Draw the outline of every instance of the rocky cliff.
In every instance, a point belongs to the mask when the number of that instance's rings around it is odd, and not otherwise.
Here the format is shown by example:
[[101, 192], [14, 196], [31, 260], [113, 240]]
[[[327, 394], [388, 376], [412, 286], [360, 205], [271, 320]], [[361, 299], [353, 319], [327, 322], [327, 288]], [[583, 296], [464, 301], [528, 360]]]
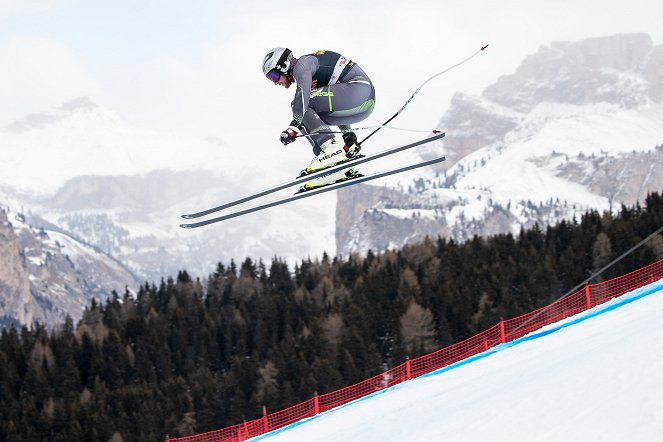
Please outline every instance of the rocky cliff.
[[125, 267], [105, 254], [62, 233], [52, 230], [30, 227], [22, 214], [10, 213], [11, 220], [5, 211], [0, 210], [0, 326], [30, 325], [36, 322], [51, 327], [63, 322], [67, 315], [77, 321], [93, 297], [103, 301], [110, 296], [113, 290], [123, 294], [126, 289], [134, 289], [141, 283]]

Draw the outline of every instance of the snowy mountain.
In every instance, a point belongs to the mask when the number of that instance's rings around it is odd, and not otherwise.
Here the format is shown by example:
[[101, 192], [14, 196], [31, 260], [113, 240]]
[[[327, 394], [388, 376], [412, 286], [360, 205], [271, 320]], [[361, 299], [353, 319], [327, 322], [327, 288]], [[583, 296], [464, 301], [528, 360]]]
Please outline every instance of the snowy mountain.
[[[573, 217], [590, 209], [604, 210], [642, 200], [648, 191], [663, 189], [663, 46], [654, 46], [648, 35], [632, 34], [574, 42], [552, 43], [526, 59], [514, 74], [503, 76], [479, 96], [457, 93], [438, 126], [448, 133], [443, 140], [392, 159], [404, 163], [444, 153], [448, 159], [437, 168], [427, 168], [381, 180], [380, 186], [360, 185], [193, 231], [180, 229], [180, 214], [213, 206], [289, 179], [292, 167], [269, 167], [270, 174], [245, 172], [254, 167], [255, 156], [215, 138], [203, 139], [139, 128], [86, 98], [76, 99], [56, 109], [28, 116], [0, 129], [0, 203], [8, 212], [21, 214], [21, 222], [31, 229], [59, 232], [121, 263], [139, 281], [159, 281], [184, 269], [201, 278], [215, 270], [217, 262], [278, 257], [293, 263], [323, 255], [386, 250], [429, 236], [446, 236], [462, 240], [471, 236], [520, 231], [521, 226], [544, 225]], [[36, 309], [26, 316], [0, 306], [0, 313], [16, 318], [41, 317]], [[17, 237], [21, 228], [10, 215], [9, 222]], [[9, 242], [0, 237], [0, 246]]]
[[[204, 277], [215, 270], [217, 262], [228, 263], [231, 259], [283, 257], [292, 261], [321, 255], [324, 250], [334, 252], [334, 196], [329, 196], [310, 202], [271, 211], [269, 217], [254, 217], [229, 222], [211, 228], [186, 231], [180, 228], [180, 214], [216, 205], [265, 186], [266, 177], [243, 173], [253, 159], [242, 151], [233, 150], [219, 139], [199, 139], [148, 130], [135, 126], [86, 98], [80, 98], [47, 112], [28, 116], [0, 129], [0, 205], [12, 213], [20, 213], [21, 223], [9, 216], [9, 224], [18, 238], [26, 227], [35, 231], [59, 232], [79, 242], [81, 247], [92, 247], [106, 257], [121, 262], [132, 276], [130, 284], [126, 277], [118, 278], [120, 292], [127, 284], [131, 290], [143, 281], [158, 282], [185, 269], [194, 275]], [[0, 303], [0, 314], [21, 322], [49, 317], [44, 303], [28, 303], [25, 314]], [[43, 299], [59, 297], [52, 285], [44, 286]], [[317, 220], [315, 229], [292, 228], [310, 224], [311, 220]], [[0, 246], [9, 244], [9, 240], [0, 237]], [[90, 290], [85, 296], [99, 295], [98, 291]], [[16, 298], [25, 297], [32, 288]]]
[[396, 386], [252, 440], [268, 442], [375, 441], [401, 440], [422, 441], [504, 441], [525, 440], [548, 441], [659, 441], [663, 432], [663, 357], [650, 345], [663, 339], [660, 316], [663, 312], [663, 284], [659, 281], [581, 314], [537, 331], [525, 337], [432, 373]]
[[[183, 231], [179, 226], [181, 213], [214, 205], [263, 186], [256, 183], [255, 176], [240, 172], [251, 159], [225, 145], [223, 141], [195, 139], [137, 128], [86, 98], [80, 98], [47, 113], [28, 116], [0, 130], [0, 143], [3, 147], [3, 160], [0, 164], [0, 201], [24, 213], [28, 221], [38, 227], [46, 223], [56, 225], [121, 260], [140, 276], [156, 280], [175, 273], [184, 266], [190, 271], [204, 275], [214, 269], [217, 262], [234, 258], [274, 256], [275, 244], [287, 245], [285, 255], [299, 258], [308, 254], [320, 254], [325, 247], [333, 248], [333, 234], [317, 236], [329, 239], [313, 241], [292, 230], [286, 222], [274, 223], [257, 218], [244, 223], [227, 223], [224, 228], [203, 229], [198, 232]], [[304, 223], [322, 210], [330, 211], [328, 198], [318, 204], [310, 204], [295, 213], [288, 211], [291, 223]]]
[[0, 133], [0, 141], [3, 147], [3, 160], [0, 166], [0, 174], [3, 178], [2, 183], [20, 191], [35, 194], [50, 194], [72, 178], [90, 175], [97, 176], [138, 175], [157, 169], [186, 170], [199, 167], [207, 161], [221, 161], [220, 147], [212, 143], [196, 142], [170, 134], [146, 130], [132, 126], [113, 113], [95, 104], [87, 98], [78, 98], [50, 112], [29, 115], [5, 127]]
[[[353, 212], [357, 217], [337, 231], [337, 250], [343, 253], [394, 248], [427, 236], [444, 236], [462, 240], [478, 235], [517, 232], [523, 227], [553, 223], [579, 215], [590, 209], [602, 211], [642, 201], [649, 191], [663, 191], [663, 45], [654, 46], [648, 35], [631, 34], [574, 42], [557, 42], [543, 48], [523, 61], [514, 74], [503, 76], [479, 96], [457, 93], [438, 126], [448, 132], [444, 140], [420, 150], [421, 156], [428, 157], [443, 152], [449, 159], [437, 170], [397, 177], [385, 188], [369, 187], [346, 190], [338, 205], [350, 201], [351, 206], [338, 208], [338, 214]], [[349, 195], [353, 191], [370, 195], [359, 207]]]

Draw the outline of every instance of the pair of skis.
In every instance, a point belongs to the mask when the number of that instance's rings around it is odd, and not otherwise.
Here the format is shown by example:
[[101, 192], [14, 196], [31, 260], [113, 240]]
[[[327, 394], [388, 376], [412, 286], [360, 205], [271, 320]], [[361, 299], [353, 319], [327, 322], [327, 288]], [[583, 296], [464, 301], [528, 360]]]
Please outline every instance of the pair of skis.
[[[440, 139], [445, 136], [445, 133], [440, 133], [431, 137], [409, 144], [393, 148], [369, 156], [361, 156], [320, 171], [302, 176], [256, 193], [203, 211], [182, 215], [182, 217], [189, 220], [203, 217], [220, 211], [276, 192], [319, 177], [371, 161]], [[191, 229], [226, 220], [312, 196], [391, 175], [438, 163], [444, 161], [446, 157], [442, 156], [438, 158], [390, 170], [350, 179], [316, 189], [302, 192], [263, 204], [245, 209], [239, 210], [216, 217], [196, 222], [180, 224], [182, 228]]]

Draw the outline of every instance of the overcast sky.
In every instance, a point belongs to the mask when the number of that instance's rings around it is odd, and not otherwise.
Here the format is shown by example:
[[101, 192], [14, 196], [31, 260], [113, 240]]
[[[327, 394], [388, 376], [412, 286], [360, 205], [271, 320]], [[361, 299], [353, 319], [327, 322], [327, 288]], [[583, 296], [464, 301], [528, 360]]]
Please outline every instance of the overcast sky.
[[190, 133], [201, 137], [217, 136], [236, 146], [248, 134], [255, 134], [259, 142], [278, 145], [278, 134], [291, 120], [289, 105], [292, 93], [269, 83], [262, 75], [261, 64], [264, 54], [274, 46], [288, 46], [298, 55], [321, 49], [336, 50], [361, 64], [377, 86], [376, 112], [364, 123], [378, 125], [394, 113], [424, 80], [490, 43], [489, 49], [468, 63], [428, 84], [393, 125], [429, 129], [437, 123], [454, 91], [480, 92], [500, 76], [514, 71], [523, 58], [552, 41], [573, 40], [631, 32], [649, 32], [655, 44], [663, 44], [663, 3], [659, 0], [548, 1], [532, 0], [494, 2], [481, 0], [383, 1], [343, 0], [318, 6], [302, 2], [267, 1], [157, 0], [0, 0], [0, 128], [28, 113], [47, 111], [81, 95], [115, 112], [133, 124], [154, 129]]

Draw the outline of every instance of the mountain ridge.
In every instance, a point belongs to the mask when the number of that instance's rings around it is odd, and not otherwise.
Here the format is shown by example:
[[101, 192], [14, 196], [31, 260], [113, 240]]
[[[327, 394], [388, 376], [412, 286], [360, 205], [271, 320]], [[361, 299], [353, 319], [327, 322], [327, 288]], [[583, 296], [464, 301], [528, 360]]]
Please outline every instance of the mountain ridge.
[[[400, 207], [381, 201], [363, 204], [358, 220], [337, 233], [337, 250], [344, 254], [368, 249], [379, 251], [422, 239], [428, 235], [450, 237], [459, 240], [499, 233], [517, 233], [520, 228], [536, 224], [545, 225], [577, 216], [586, 210], [613, 210], [621, 204], [633, 205], [644, 198], [648, 191], [659, 191], [663, 186], [660, 165], [663, 159], [660, 147], [663, 142], [663, 59], [663, 45], [654, 46], [647, 34], [629, 34], [570, 42], [556, 42], [527, 57], [513, 74], [502, 76], [479, 95], [456, 93], [438, 125], [448, 133], [442, 142], [420, 149], [421, 157], [428, 158], [443, 151], [448, 159], [432, 172], [411, 175], [390, 186], [407, 195], [408, 204]], [[339, 198], [339, 205], [351, 198]], [[417, 213], [426, 213], [425, 220]]]

